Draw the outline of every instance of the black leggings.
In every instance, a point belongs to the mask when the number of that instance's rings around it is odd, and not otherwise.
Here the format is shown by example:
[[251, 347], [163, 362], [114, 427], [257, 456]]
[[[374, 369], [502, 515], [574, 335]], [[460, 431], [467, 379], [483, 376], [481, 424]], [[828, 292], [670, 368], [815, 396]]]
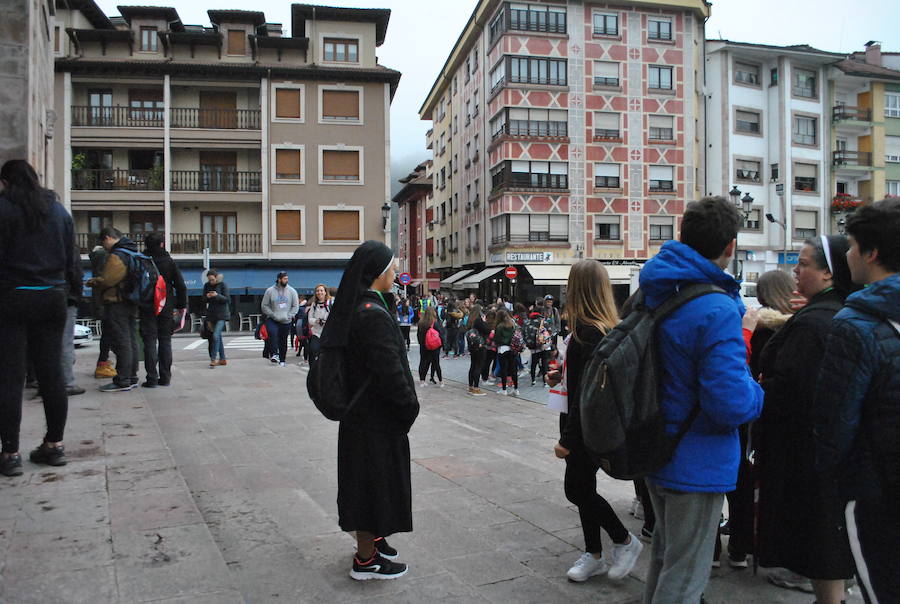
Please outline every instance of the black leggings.
[[0, 437], [3, 453], [16, 453], [19, 449], [19, 439], [22, 410], [22, 400], [26, 371], [26, 358], [33, 360], [43, 402], [47, 429], [44, 442], [62, 442], [67, 418], [68, 402], [63, 372], [61, 344], [66, 323], [66, 294], [60, 287], [46, 290], [9, 290], [0, 294], [0, 385]]
[[409, 350], [411, 344], [410, 339], [410, 335], [411, 325], [401, 325], [400, 327], [402, 335], [403, 335], [407, 350]]
[[510, 350], [500, 355], [500, 377], [503, 390], [507, 389], [506, 381], [508, 377], [512, 377], [514, 389], [518, 389], [518, 371], [517, 354], [511, 350]]
[[482, 348], [477, 350], [470, 350], [470, 366], [468, 376], [469, 386], [473, 388], [479, 388], [479, 381], [482, 372], [486, 354], [486, 350]]
[[530, 374], [532, 383], [534, 383], [536, 378], [536, 371], [540, 366], [540, 372], [541, 376], [545, 376], [547, 372], [547, 365], [548, 351], [539, 349], [531, 351]]
[[[585, 543], [585, 551], [593, 554], [602, 553], [601, 529], [606, 531], [614, 543], [621, 544], [627, 540], [628, 532], [610, 505], [597, 491], [596, 476], [599, 466], [592, 460], [582, 445], [571, 451], [565, 459], [566, 465], [564, 484], [566, 499], [578, 507]], [[561, 425], [564, 421], [565, 414], [561, 414]]]
[[442, 381], [442, 374], [440, 364], [440, 358], [441, 348], [434, 350], [420, 349], [421, 358], [419, 366], [419, 371], [420, 381], [425, 381], [429, 366], [431, 370], [431, 378], [433, 379], [436, 371], [438, 377], [438, 381]]

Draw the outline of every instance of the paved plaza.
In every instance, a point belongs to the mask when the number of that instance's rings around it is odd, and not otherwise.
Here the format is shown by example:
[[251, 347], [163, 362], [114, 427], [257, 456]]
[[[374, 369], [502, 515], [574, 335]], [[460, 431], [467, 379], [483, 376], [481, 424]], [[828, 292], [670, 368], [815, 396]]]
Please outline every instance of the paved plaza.
[[[210, 370], [204, 342], [191, 337], [176, 338], [173, 386], [101, 395], [92, 376], [97, 344], [79, 351], [76, 374], [89, 393], [71, 399], [66, 443], [71, 462], [62, 468], [38, 467], [24, 460], [24, 476], [0, 480], [0, 603], [57, 602], [92, 603], [117, 602], [215, 603], [300, 602], [482, 602], [506, 603], [639, 602], [650, 550], [646, 548], [634, 573], [619, 583], [598, 576], [581, 585], [568, 582], [564, 575], [583, 547], [578, 515], [562, 494], [563, 463], [551, 453], [557, 434], [557, 417], [539, 402], [544, 389], [524, 389], [521, 397], [468, 397], [463, 380], [469, 359], [444, 361], [446, 388], [420, 388], [421, 415], [411, 431], [414, 532], [390, 538], [411, 572], [397, 581], [355, 583], [347, 576], [355, 541], [337, 527], [335, 458], [337, 425], [320, 416], [305, 393], [306, 370], [294, 359], [283, 369], [261, 358], [259, 343], [244, 335], [226, 336], [228, 366]], [[757, 603], [761, 602], [810, 603], [814, 596], [773, 587], [751, 570], [732, 570], [715, 569], [706, 596], [709, 602]], [[600, 489], [633, 533], [642, 524], [627, 513], [633, 496], [632, 485], [599, 475]], [[39, 400], [25, 400], [21, 449], [33, 448], [43, 433], [43, 413]], [[414, 369], [418, 360], [415, 347], [410, 356]], [[848, 601], [861, 602], [856, 589]]]

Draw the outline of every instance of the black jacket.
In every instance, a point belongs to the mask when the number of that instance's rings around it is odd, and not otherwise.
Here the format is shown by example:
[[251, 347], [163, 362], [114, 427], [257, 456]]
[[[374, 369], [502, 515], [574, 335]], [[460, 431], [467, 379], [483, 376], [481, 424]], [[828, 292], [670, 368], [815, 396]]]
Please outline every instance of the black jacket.
[[[425, 337], [429, 327], [425, 326], [421, 319], [417, 327], [417, 339], [420, 346], [420, 353], [427, 350], [425, 347]], [[442, 343], [446, 342], [446, 332], [438, 319], [432, 326], [440, 335]]]
[[77, 306], [81, 301], [83, 293], [83, 288], [84, 274], [80, 264], [80, 249], [76, 245], [73, 249], [73, 261], [66, 273], [67, 287], [67, 302], [68, 306]]
[[580, 408], [578, 403], [580, 391], [581, 379], [586, 364], [593, 350], [605, 335], [593, 325], [579, 324], [575, 335], [570, 338], [565, 354], [566, 378], [567, 395], [569, 410], [568, 414], [561, 414], [561, 431], [560, 444], [570, 451], [583, 446], [583, 439], [580, 418]]
[[[230, 296], [228, 287], [222, 280], [213, 285], [208, 282], [204, 284], [203, 291], [203, 299], [206, 304], [206, 321], [212, 321], [224, 320], [227, 321], [230, 319]], [[211, 291], [215, 291], [217, 295], [207, 299], [206, 294]]]
[[166, 306], [173, 306], [177, 309], [184, 309], [187, 305], [187, 291], [181, 271], [168, 252], [161, 248], [157, 248], [150, 255], [160, 273], [163, 277], [166, 283], [167, 289]]
[[23, 286], [42, 287], [48, 286], [61, 287], [67, 284], [67, 271], [74, 263], [74, 228], [71, 216], [50, 191], [44, 193], [54, 197], [46, 223], [36, 231], [30, 231], [25, 225], [25, 218], [22, 210], [0, 192], [0, 290]]

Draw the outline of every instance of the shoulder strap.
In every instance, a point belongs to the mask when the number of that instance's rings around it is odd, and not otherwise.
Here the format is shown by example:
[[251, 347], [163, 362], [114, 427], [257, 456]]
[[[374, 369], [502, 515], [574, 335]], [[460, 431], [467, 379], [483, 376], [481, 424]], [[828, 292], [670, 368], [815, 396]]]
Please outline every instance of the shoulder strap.
[[[692, 283], [680, 287], [677, 292], [658, 307], [651, 311], [656, 320], [660, 321], [664, 319], [670, 314], [687, 303], [695, 299], [709, 294], [716, 293], [728, 295], [726, 291], [719, 287], [708, 283]], [[643, 302], [643, 295], [640, 301]]]
[[900, 334], [900, 322], [894, 321], [895, 320], [888, 319], [888, 321], [897, 332], [899, 336]]

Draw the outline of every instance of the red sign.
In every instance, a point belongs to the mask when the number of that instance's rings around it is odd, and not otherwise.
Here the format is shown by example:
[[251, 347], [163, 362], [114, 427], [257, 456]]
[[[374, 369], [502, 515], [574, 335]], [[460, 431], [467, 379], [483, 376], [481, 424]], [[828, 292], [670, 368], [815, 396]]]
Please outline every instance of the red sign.
[[505, 276], [509, 279], [511, 280], [516, 278], [518, 273], [516, 267], [512, 266], [505, 268]]
[[399, 275], [399, 282], [403, 285], [405, 286], [410, 284], [412, 280], [411, 275], [408, 273], [404, 272]]

